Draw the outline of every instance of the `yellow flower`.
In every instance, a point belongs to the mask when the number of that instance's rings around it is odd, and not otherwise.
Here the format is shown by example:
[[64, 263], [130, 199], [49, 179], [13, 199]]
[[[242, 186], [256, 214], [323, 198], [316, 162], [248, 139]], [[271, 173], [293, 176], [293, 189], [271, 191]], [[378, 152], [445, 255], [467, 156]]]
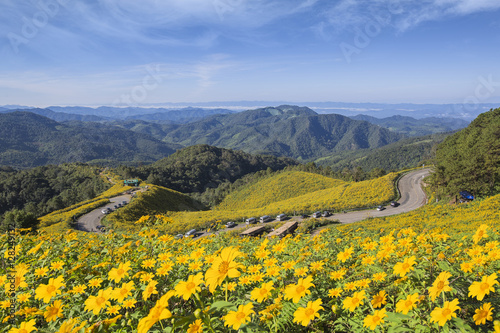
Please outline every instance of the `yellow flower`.
[[182, 296], [184, 300], [188, 300], [191, 296], [193, 294], [202, 290], [199, 286], [203, 281], [203, 274], [201, 273], [196, 274], [198, 275], [191, 275], [189, 276], [187, 281], [180, 281], [175, 287], [176, 295], [178, 296]]
[[234, 247], [227, 247], [223, 249], [218, 257], [216, 257], [212, 265], [205, 274], [205, 280], [207, 285], [212, 293], [215, 291], [216, 287], [220, 286], [226, 277], [233, 278], [239, 277], [241, 273], [237, 270], [242, 268], [244, 266], [234, 260], [242, 254]]
[[459, 302], [457, 298], [450, 302], [446, 301], [442, 308], [436, 307], [431, 313], [431, 322], [437, 322], [440, 326], [444, 326], [444, 325], [447, 321], [452, 319], [452, 317], [456, 317], [455, 311], [460, 309], [460, 307], [458, 307]]
[[300, 268], [296, 268], [294, 274], [295, 276], [299, 277], [307, 275], [307, 274], [309, 270], [307, 267], [302, 267]]
[[310, 294], [309, 288], [314, 286], [314, 284], [310, 282], [313, 280], [312, 276], [309, 276], [304, 279], [300, 278], [297, 284], [289, 285], [286, 287], [285, 292], [285, 299], [292, 299], [293, 303], [298, 303], [300, 299], [304, 296], [308, 294]]
[[31, 298], [31, 294], [29, 293], [22, 293], [24, 294], [19, 294], [17, 297], [17, 301], [22, 303], [26, 302]]
[[157, 294], [158, 292], [156, 288], [156, 285], [159, 283], [156, 281], [152, 280], [146, 287], [142, 294], [143, 298], [144, 302], [145, 301], [153, 294]]
[[330, 274], [330, 278], [334, 280], [338, 280], [342, 279], [344, 275], [345, 275], [347, 271], [345, 269], [341, 269], [341, 270], [331, 272]]
[[372, 280], [373, 278], [373, 281], [378, 281], [380, 282], [385, 280], [385, 277], [388, 275], [384, 272], [374, 273]]
[[171, 290], [164, 295], [157, 301], [155, 305], [150, 311], [148, 315], [140, 320], [137, 329], [139, 333], [147, 333], [154, 324], [160, 320], [167, 319], [172, 317], [172, 313], [166, 308], [168, 305], [168, 301], [175, 293], [175, 291]]
[[128, 270], [130, 269], [130, 265], [131, 265], [130, 261], [125, 262], [127, 263], [120, 263], [118, 269], [117, 268], [113, 268], [109, 271], [108, 276], [109, 280], [113, 280], [116, 283], [120, 282], [123, 278], [128, 276]]
[[100, 284], [104, 281], [100, 278], [94, 278], [90, 280], [89, 281], [89, 285], [90, 287], [94, 287], [98, 288], [102, 285]]
[[351, 255], [354, 251], [352, 247], [345, 249], [345, 251], [341, 252], [340, 251], [337, 255], [337, 260], [344, 262], [351, 257]]
[[55, 321], [58, 317], [61, 318], [63, 317], [62, 310], [64, 306], [60, 300], [56, 300], [51, 306], [49, 306], [43, 314], [47, 322]]
[[83, 328], [84, 328], [87, 323], [86, 321], [82, 322], [78, 327], [79, 320], [75, 318], [73, 318], [64, 322], [56, 333], [77, 333]]
[[121, 287], [122, 288], [115, 288], [113, 291], [112, 298], [117, 300], [120, 304], [127, 297], [131, 295], [131, 291], [135, 289], [134, 285], [134, 281], [130, 281], [127, 283], [123, 283]]
[[251, 293], [251, 299], [253, 299], [260, 303], [265, 300], [271, 295], [271, 291], [274, 289], [273, 284], [273, 280], [269, 282], [261, 284], [263, 285], [259, 288], [255, 288]]
[[84, 292], [87, 287], [86, 285], [82, 284], [80, 285], [74, 286], [72, 290], [70, 290], [70, 292], [78, 295], [79, 294], [85, 293]]
[[142, 273], [140, 276], [140, 281], [144, 283], [148, 283], [152, 281], [155, 276], [153, 273]]
[[51, 269], [54, 270], [61, 270], [62, 268], [65, 264], [63, 261], [58, 261], [51, 263]]
[[187, 333], [202, 333], [203, 331], [203, 324], [201, 320], [202, 319], [197, 319], [195, 322], [190, 324], [188, 328]]
[[110, 306], [106, 311], [107, 314], [109, 314], [113, 315], [118, 314], [119, 311], [121, 307], [118, 305], [112, 305], [114, 306]]
[[368, 315], [365, 317], [363, 327], [368, 327], [372, 330], [376, 330], [374, 329], [379, 325], [384, 323], [384, 318], [387, 317], [385, 308], [380, 310], [376, 310], [373, 315]]
[[61, 293], [61, 290], [58, 289], [65, 286], [63, 282], [63, 276], [60, 276], [55, 279], [51, 277], [48, 284], [40, 284], [40, 285], [35, 291], [35, 299], [43, 299], [44, 304], [45, 303], [49, 303], [50, 299], [55, 296]]
[[35, 326], [36, 322], [35, 318], [31, 320], [26, 322], [23, 322], [21, 323], [19, 328], [12, 328], [10, 331], [9, 329], [9, 333], [29, 333], [37, 330]]
[[449, 288], [449, 283], [448, 279], [452, 276], [451, 275], [450, 273], [445, 271], [446, 272], [441, 272], [434, 282], [432, 286], [428, 288], [429, 294], [433, 302], [442, 292], [447, 292], [452, 290], [450, 286]]
[[365, 290], [363, 290], [359, 292], [355, 292], [352, 297], [347, 297], [343, 302], [343, 308], [345, 309], [349, 309], [349, 311], [354, 311], [359, 305], [363, 304], [363, 300], [366, 298], [365, 294]]
[[385, 291], [383, 290], [374, 296], [371, 302], [373, 308], [378, 308], [387, 303], [386, 296], [387, 298], [387, 295]]
[[462, 271], [466, 273], [468, 273], [472, 272], [473, 264], [470, 262], [465, 262], [460, 265], [461, 272]]
[[482, 238], [487, 238], [488, 236], [486, 230], [489, 227], [485, 224], [482, 224], [477, 230], [473, 237], [473, 241], [477, 244]]
[[491, 290], [493, 292], [496, 290], [492, 287], [496, 284], [498, 284], [497, 279], [496, 281], [497, 277], [496, 273], [494, 273], [489, 276], [483, 276], [481, 283], [476, 281], [472, 283], [472, 284], [469, 288], [469, 292], [468, 296], [471, 297], [477, 297], [477, 299], [481, 301], [484, 297], [484, 296], [489, 294]]
[[89, 296], [88, 299], [84, 302], [86, 311], [92, 311], [94, 315], [98, 315], [100, 311], [110, 305], [109, 301], [111, 297], [112, 293], [112, 290], [113, 289], [109, 288], [105, 290], [99, 290], [98, 295], [96, 296]]
[[133, 299], [128, 299], [123, 301], [122, 304], [123, 307], [127, 309], [130, 309], [135, 307], [135, 305], [137, 302], [136, 300], [132, 298]]
[[273, 277], [281, 275], [280, 274], [280, 270], [278, 266], [269, 266], [266, 271], [265, 276], [269, 277]]
[[229, 311], [227, 315], [223, 317], [224, 321], [224, 326], [232, 326], [233, 330], [238, 330], [242, 324], [250, 320], [250, 315], [254, 313], [253, 308], [253, 303], [248, 303], [245, 305], [240, 305], [236, 311]]
[[310, 321], [314, 320], [316, 317], [320, 318], [320, 315], [317, 311], [325, 309], [321, 306], [322, 302], [321, 298], [314, 301], [309, 301], [306, 307], [299, 307], [294, 313], [294, 317], [293, 322], [299, 323], [303, 326], [309, 325]]
[[156, 260], [154, 259], [147, 259], [143, 261], [141, 267], [146, 268], [144, 269], [149, 268], [155, 267], [154, 266], [156, 262]]
[[339, 297], [342, 292], [342, 288], [332, 288], [334, 289], [329, 289], [328, 296], [333, 297]]
[[417, 302], [419, 301], [419, 297], [418, 293], [415, 293], [411, 295], [408, 295], [406, 299], [398, 301], [396, 305], [396, 312], [400, 312], [401, 313], [406, 314], [411, 310], [417, 306]]
[[492, 310], [494, 309], [491, 305], [491, 303], [484, 303], [480, 308], [475, 310], [475, 315], [473, 316], [473, 320], [474, 320], [476, 325], [485, 324], [487, 319], [488, 320], [492, 321]]
[[402, 263], [398, 262], [394, 267], [394, 273], [392, 274], [397, 274], [403, 277], [409, 272], [413, 270], [413, 266], [416, 262], [416, 258], [417, 257], [413, 256], [409, 258], [405, 258], [403, 262]]

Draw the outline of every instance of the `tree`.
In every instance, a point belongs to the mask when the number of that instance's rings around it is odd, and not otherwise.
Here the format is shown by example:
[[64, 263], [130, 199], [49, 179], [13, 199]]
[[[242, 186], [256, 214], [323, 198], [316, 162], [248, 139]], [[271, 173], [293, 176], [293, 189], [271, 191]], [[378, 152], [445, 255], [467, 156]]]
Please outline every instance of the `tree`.
[[38, 228], [39, 222], [38, 218], [34, 214], [20, 210], [15, 209], [5, 213], [3, 219], [0, 224], [0, 231], [4, 232], [15, 229], [26, 228], [32, 228], [32, 230], [36, 230]]

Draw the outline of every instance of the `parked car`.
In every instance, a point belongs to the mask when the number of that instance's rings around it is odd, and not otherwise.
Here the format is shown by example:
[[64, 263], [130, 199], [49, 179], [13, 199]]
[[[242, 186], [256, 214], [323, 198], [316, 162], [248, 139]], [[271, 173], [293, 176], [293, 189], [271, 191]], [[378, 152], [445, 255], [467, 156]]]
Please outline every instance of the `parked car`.
[[272, 220], [271, 216], [267, 215], [263, 215], [265, 216], [261, 216], [260, 219], [260, 223], [264, 223]]
[[377, 209], [377, 211], [381, 211], [385, 209], [383, 206], [378, 206]]
[[310, 216], [306, 214], [302, 214], [301, 216], [300, 214], [300, 218], [304, 219], [309, 217]]
[[103, 214], [108, 214], [108, 213], [107, 209], [104, 209], [100, 212]]
[[320, 215], [323, 217], [327, 217], [331, 215], [330, 212], [326, 211], [325, 211]]
[[279, 214], [278, 216], [277, 214], [276, 220], [278, 221], [282, 221], [286, 219], [288, 217], [284, 214]]
[[120, 203], [119, 202], [117, 206], [119, 207], [122, 207], [122, 204]]
[[312, 214], [313, 218], [317, 218], [321, 217], [321, 213], [322, 212], [318, 211]]
[[236, 223], [232, 221], [228, 222], [227, 221], [226, 226], [227, 228], [231, 228], [236, 226]]
[[185, 237], [187, 237], [194, 236], [196, 233], [197, 232], [196, 229], [192, 229], [188, 231], [185, 235]]
[[119, 207], [116, 205], [114, 205], [114, 209], [117, 209]]
[[255, 224], [256, 222], [256, 218], [252, 217], [245, 220], [247, 221], [244, 223], [249, 224]]
[[393, 207], [396, 207], [400, 204], [395, 201], [393, 201], [389, 204]]
[[182, 234], [177, 234], [174, 238], [176, 239], [180, 239], [184, 237], [184, 235]]
[[122, 205], [125, 206], [127, 203], [127, 201], [122, 201]]

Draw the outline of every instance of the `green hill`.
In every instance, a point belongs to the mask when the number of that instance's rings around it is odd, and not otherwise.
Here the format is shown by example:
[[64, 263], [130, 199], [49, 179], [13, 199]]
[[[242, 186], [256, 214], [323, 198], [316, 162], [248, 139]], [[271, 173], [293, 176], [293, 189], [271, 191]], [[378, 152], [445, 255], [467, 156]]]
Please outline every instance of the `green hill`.
[[207, 209], [203, 204], [182, 193], [164, 187], [153, 185], [148, 185], [148, 189], [143, 192], [138, 192], [131, 202], [124, 207], [113, 212], [106, 217], [106, 221], [112, 223], [114, 227], [125, 229], [134, 228], [134, 223], [142, 217], [146, 213], [152, 215], [175, 211], [195, 211]]
[[248, 185], [228, 195], [215, 209], [220, 210], [234, 210], [260, 208], [275, 202], [297, 197], [312, 192], [345, 184], [343, 181], [312, 173], [296, 171], [275, 174]]
[[433, 185], [443, 194], [458, 195], [458, 191], [467, 190], [478, 196], [485, 196], [500, 193], [500, 107], [481, 114], [466, 128], [449, 137], [442, 143], [438, 147], [436, 154], [437, 167], [433, 177]]
[[333, 114], [318, 114], [306, 107], [288, 106], [284, 105], [277, 107], [269, 107], [232, 114], [209, 117], [199, 121], [174, 127], [167, 134], [163, 141], [188, 146], [196, 144], [204, 144], [233, 149], [240, 149], [249, 153], [266, 154], [291, 157], [300, 160], [310, 160], [325, 156], [338, 151], [380, 147], [401, 139], [402, 135], [363, 121], [356, 121], [344, 116]]
[[196, 145], [179, 150], [175, 153], [150, 165], [135, 169], [123, 167], [116, 170], [125, 178], [134, 177], [146, 179], [148, 183], [164, 186], [184, 193], [201, 192], [208, 188], [215, 188], [220, 184], [226, 182], [233, 182], [247, 174], [268, 169], [275, 171], [290, 165], [295, 165], [299, 163], [289, 158], [280, 158], [272, 156], [254, 155], [243, 152], [203, 145]]
[[80, 122], [60, 123], [45, 117], [28, 112], [14, 112], [0, 114], [0, 165], [6, 165], [20, 168], [24, 168], [50, 164], [58, 164], [74, 162], [89, 162], [106, 160], [117, 162], [140, 161], [154, 161], [171, 154], [175, 151], [167, 144], [151, 137], [118, 127], [89, 122], [85, 123]]
[[398, 115], [384, 118], [378, 118], [360, 114], [360, 115], [350, 117], [351, 119], [367, 121], [373, 124], [388, 128], [389, 130], [410, 136], [421, 136], [458, 130], [466, 127], [469, 123], [463, 119], [430, 117], [420, 119], [416, 119], [411, 117]]
[[360, 150], [339, 152], [316, 160], [315, 163], [322, 166], [330, 166], [335, 170], [350, 169], [360, 167], [366, 172], [375, 168], [380, 168], [388, 171], [393, 170], [398, 170], [415, 167], [419, 165], [435, 158], [435, 150], [437, 145], [442, 142], [448, 136], [452, 133], [440, 133], [421, 137], [407, 138], [379, 148], [365, 149]]

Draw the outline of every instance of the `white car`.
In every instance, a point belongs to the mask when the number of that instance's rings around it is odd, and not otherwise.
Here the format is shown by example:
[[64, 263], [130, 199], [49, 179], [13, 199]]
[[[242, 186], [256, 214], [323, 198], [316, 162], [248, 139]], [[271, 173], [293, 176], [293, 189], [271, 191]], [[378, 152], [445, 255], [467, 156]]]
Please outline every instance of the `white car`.
[[377, 211], [381, 211], [385, 209], [383, 206], [378, 206], [377, 209]]

